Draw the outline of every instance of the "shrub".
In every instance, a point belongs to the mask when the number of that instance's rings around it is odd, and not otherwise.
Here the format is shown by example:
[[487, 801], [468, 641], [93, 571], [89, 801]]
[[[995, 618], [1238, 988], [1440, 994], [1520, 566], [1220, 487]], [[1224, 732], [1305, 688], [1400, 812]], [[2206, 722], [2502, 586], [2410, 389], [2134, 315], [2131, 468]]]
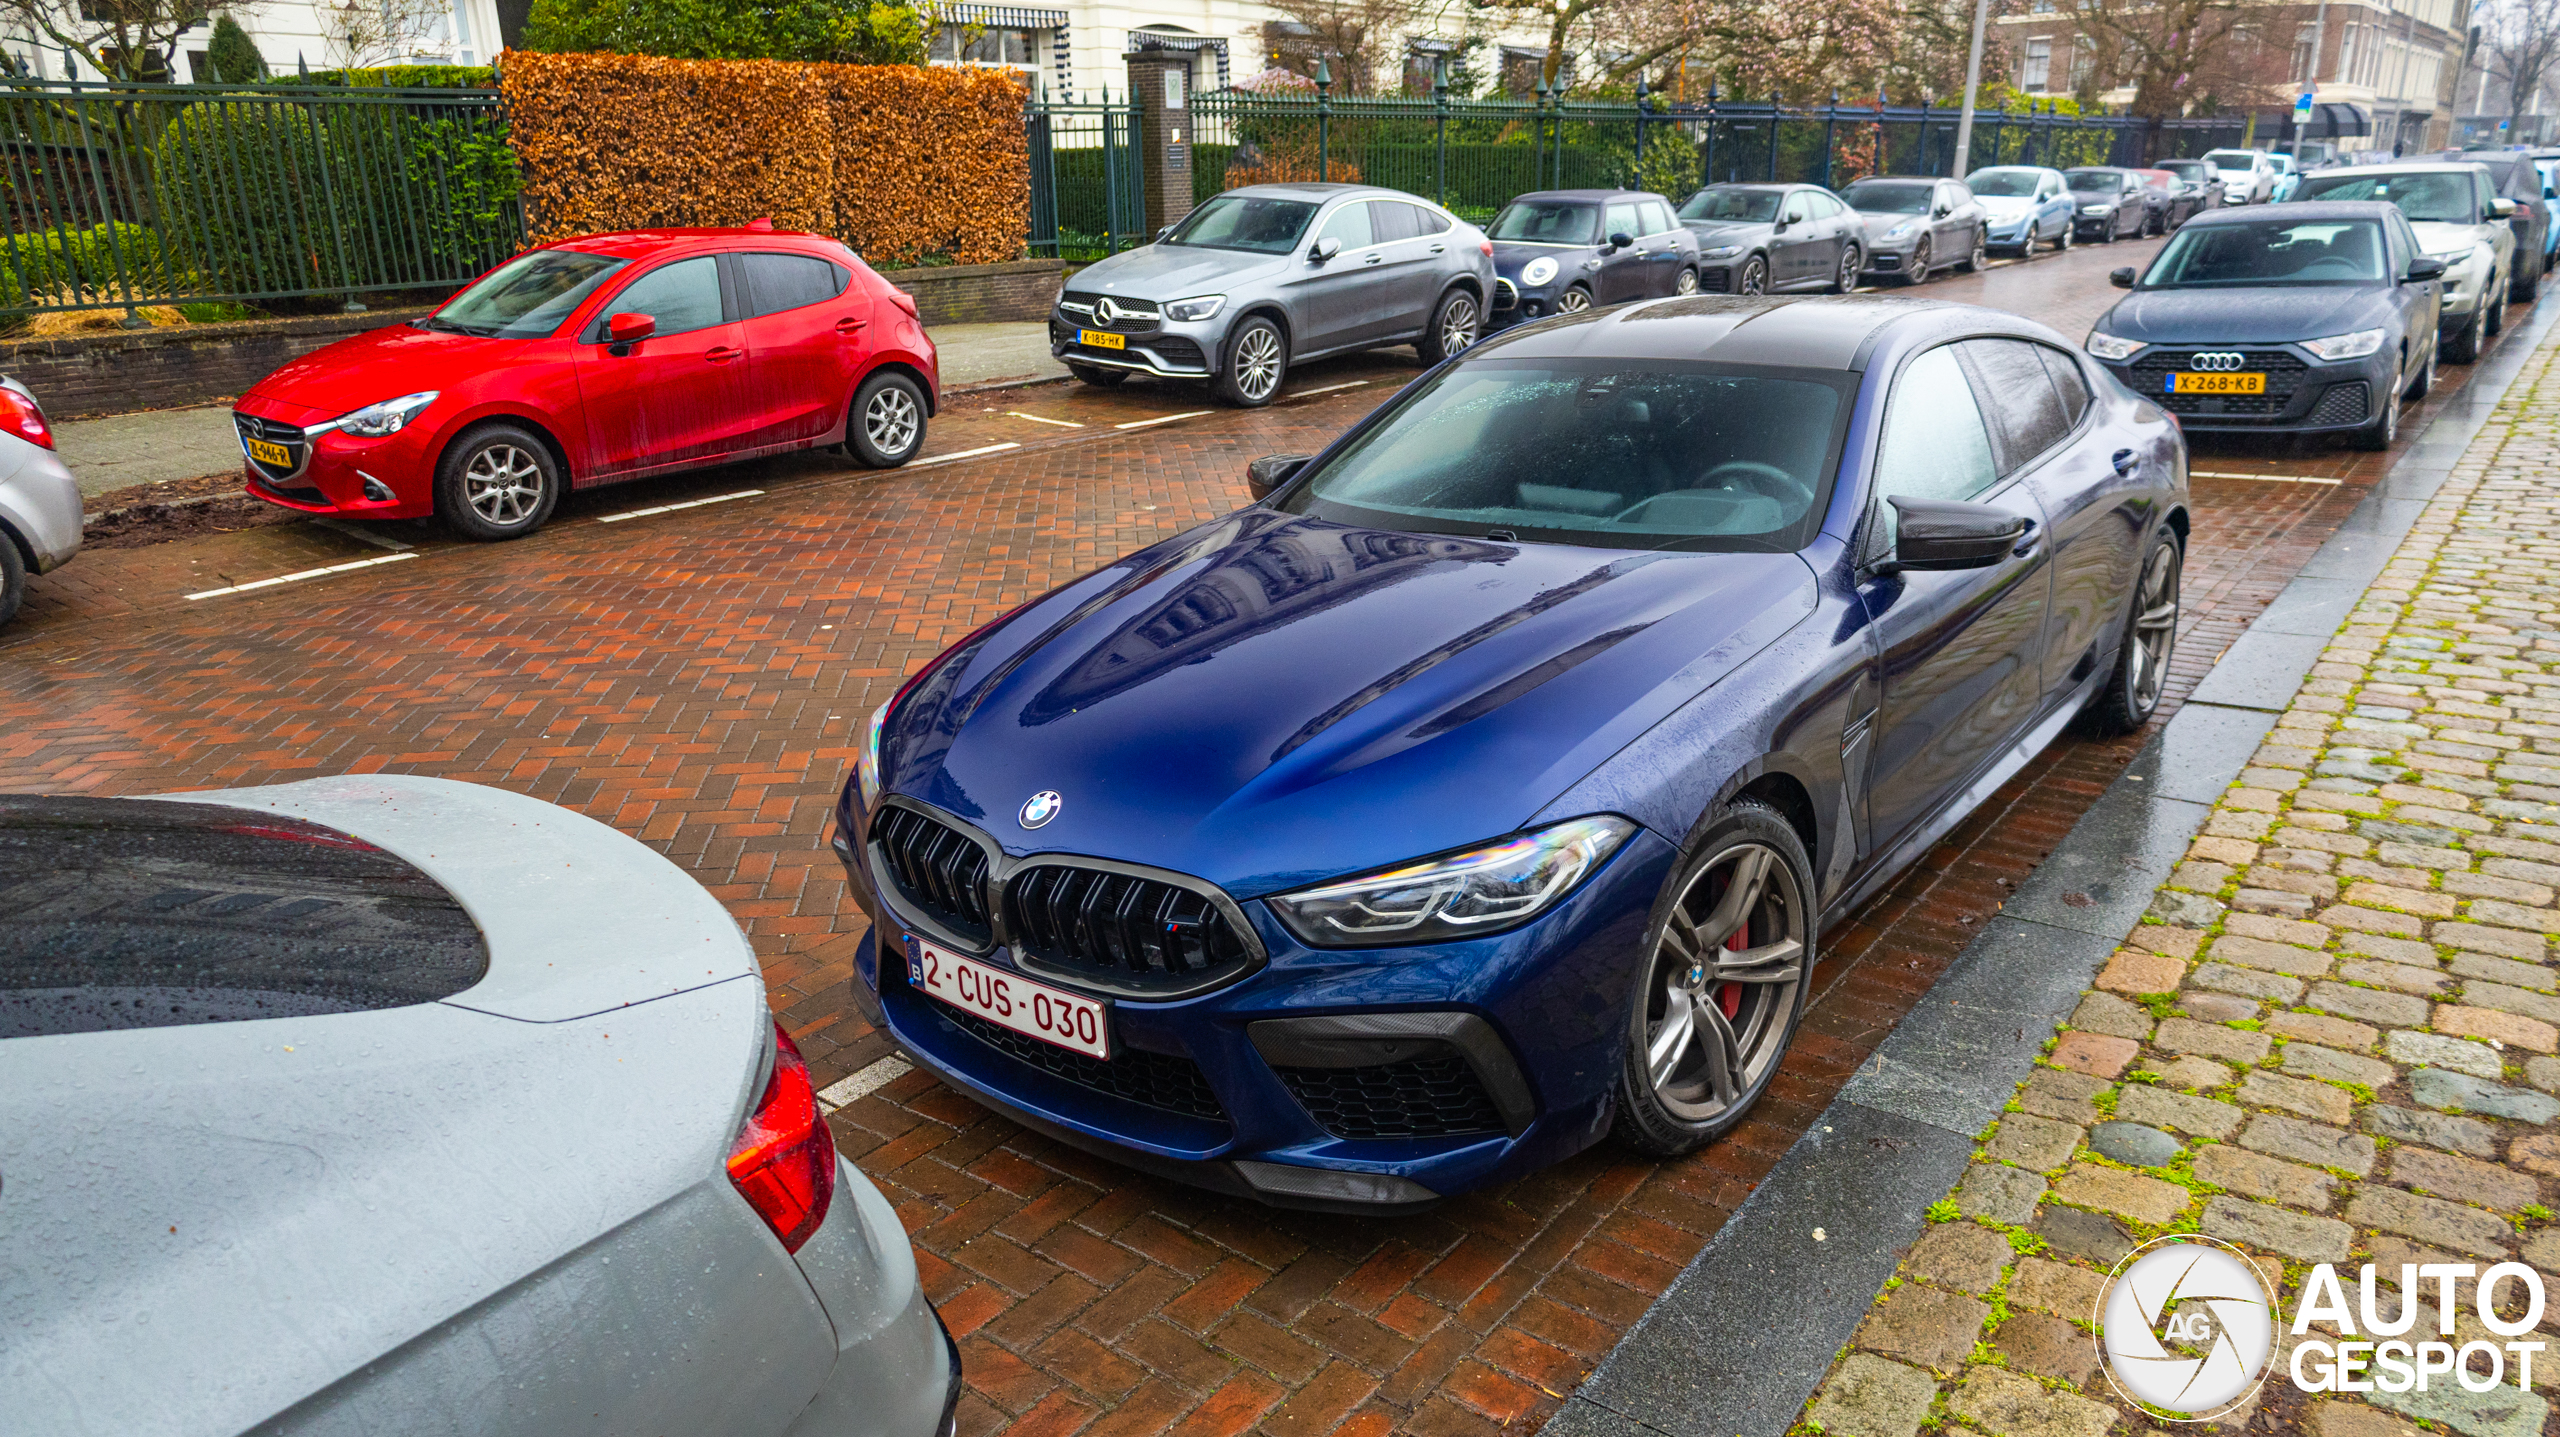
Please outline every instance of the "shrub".
[[91, 303], [161, 295], [187, 280], [186, 267], [164, 251], [162, 236], [153, 229], [129, 222], [114, 222], [76, 230], [37, 230], [0, 237], [0, 305], [19, 305], [30, 299]]
[[305, 108], [258, 101], [211, 100], [184, 107], [163, 132], [153, 152], [157, 199], [166, 234], [174, 247], [190, 259], [209, 291], [246, 295], [279, 293], [325, 286], [338, 281], [313, 246], [323, 239], [320, 177], [310, 113]]
[[558, 52], [610, 52], [673, 58], [923, 65], [935, 27], [931, 18], [905, 0], [774, 0], [767, 4], [741, 5], [728, 0], [533, 0], [522, 40], [528, 50]]
[[833, 138], [834, 234], [869, 260], [886, 268], [910, 264], [929, 254], [947, 254], [957, 264], [997, 262], [1020, 256], [1028, 225], [1029, 196], [1023, 85], [1011, 72], [984, 68], [825, 65], [811, 68], [823, 90]]
[[281, 85], [363, 87], [405, 89], [428, 88], [484, 89], [496, 86], [496, 72], [493, 66], [469, 66], [430, 64], [417, 64], [318, 71], [305, 75], [279, 77], [271, 82]]
[[233, 16], [225, 14], [215, 20], [206, 57], [217, 81], [227, 84], [249, 83], [267, 76], [267, 66], [255, 44]]

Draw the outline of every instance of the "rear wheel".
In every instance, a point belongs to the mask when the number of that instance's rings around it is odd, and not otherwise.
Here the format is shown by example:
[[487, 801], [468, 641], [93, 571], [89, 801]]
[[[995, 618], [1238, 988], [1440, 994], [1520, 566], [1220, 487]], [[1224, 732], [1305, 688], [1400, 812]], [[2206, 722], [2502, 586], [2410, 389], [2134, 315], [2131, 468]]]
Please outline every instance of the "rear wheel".
[[1971, 249], [1966, 258], [1956, 266], [1964, 273], [1981, 273], [1988, 267], [1988, 249], [1987, 230], [1977, 229]]
[[1473, 295], [1464, 289], [1454, 288], [1443, 296], [1423, 336], [1416, 344], [1417, 353], [1426, 364], [1435, 364], [1470, 347], [1477, 341], [1481, 321], [1479, 308]]
[[2477, 305], [2460, 332], [2444, 345], [2444, 358], [2452, 363], [2468, 365], [2477, 362], [2483, 345], [2483, 312]]
[[2164, 528], [2156, 532], [2130, 603], [2126, 629], [2108, 685], [2085, 713], [2087, 726], [2101, 735], [2120, 735], [2140, 728], [2157, 708], [2175, 647], [2180, 604], [2183, 554], [2174, 531]]
[[1068, 369], [1071, 376], [1080, 383], [1096, 387], [1108, 388], [1117, 387], [1126, 382], [1130, 375], [1130, 371], [1099, 366], [1069, 362]]
[[848, 433], [848, 444], [855, 458], [871, 469], [900, 467], [916, 456], [925, 440], [927, 417], [923, 391], [913, 379], [891, 370], [872, 374], [856, 393]]
[[1614, 1130], [1621, 1142], [1651, 1156], [1672, 1157], [1695, 1150], [1737, 1126], [1774, 1076], [1803, 1013], [1818, 929], [1809, 859], [1794, 828], [1774, 810], [1750, 798], [1735, 801], [1692, 843], [1657, 909], [1651, 945], [1631, 1000]]
[[1254, 315], [1240, 322], [1230, 333], [1220, 374], [1213, 387], [1213, 393], [1230, 404], [1247, 408], [1262, 407], [1270, 403], [1284, 381], [1288, 365], [1287, 342], [1276, 324], [1267, 315]]
[[5, 626], [14, 616], [22, 604], [27, 574], [25, 562], [14, 541], [0, 533], [0, 626]]
[[1684, 266], [1676, 277], [1674, 285], [1674, 294], [1680, 296], [1693, 295], [1699, 291], [1699, 283], [1697, 273], [1694, 267]]
[[1856, 289], [1862, 272], [1863, 258], [1858, 245], [1852, 243], [1844, 244], [1831, 290], [1834, 294], [1848, 294]]
[[542, 439], [522, 426], [498, 422], [471, 431], [447, 449], [437, 467], [435, 510], [462, 536], [484, 542], [520, 538], [541, 528], [555, 509], [564, 485], [560, 468]]
[[2520, 262], [2520, 267], [2514, 278], [2511, 289], [2511, 298], [2520, 303], [2530, 303], [2536, 298], [2545, 263], [2540, 256], [2529, 256]]
[[2074, 243], [2076, 231], [2076, 223], [2070, 220], [2066, 220], [2059, 233], [2051, 243], [2051, 248], [2058, 253], [2068, 253]]
[[2482, 301], [2484, 336], [2495, 336], [2503, 331], [2508, 285], [2494, 283], [2484, 293]]

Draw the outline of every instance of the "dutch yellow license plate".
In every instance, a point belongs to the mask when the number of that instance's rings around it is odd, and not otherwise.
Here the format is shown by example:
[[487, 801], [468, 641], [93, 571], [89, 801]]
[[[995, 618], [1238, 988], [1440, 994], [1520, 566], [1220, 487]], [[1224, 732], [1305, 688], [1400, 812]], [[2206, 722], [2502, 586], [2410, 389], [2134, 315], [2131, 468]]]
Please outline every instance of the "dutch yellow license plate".
[[2256, 395], [2265, 393], [2266, 376], [2263, 372], [2241, 373], [2172, 373], [2167, 376], [2167, 392], [2178, 394], [2218, 395]]
[[1085, 329], [1080, 331], [1079, 342], [1087, 346], [1117, 350], [1125, 349], [1125, 337], [1115, 333]]
[[291, 455], [285, 446], [261, 439], [250, 438], [244, 440], [247, 451], [252, 458], [264, 464], [282, 467], [290, 467], [292, 463]]

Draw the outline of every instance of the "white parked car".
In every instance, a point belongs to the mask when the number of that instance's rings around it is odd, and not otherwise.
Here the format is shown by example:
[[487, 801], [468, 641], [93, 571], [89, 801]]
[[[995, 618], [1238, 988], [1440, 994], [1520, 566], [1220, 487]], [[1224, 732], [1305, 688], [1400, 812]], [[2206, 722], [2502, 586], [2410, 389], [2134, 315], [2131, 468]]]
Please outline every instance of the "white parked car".
[[2271, 202], [2279, 176], [2276, 165], [2268, 152], [2247, 149], [2220, 149], [2208, 152], [2202, 159], [2213, 169], [2217, 181], [2223, 188], [2223, 204], [2228, 206]]
[[27, 574], [48, 572], [69, 561], [78, 551], [82, 535], [82, 503], [75, 479], [54, 453], [54, 438], [41, 406], [29, 390], [13, 378], [0, 377], [0, 625], [5, 625], [21, 607]]

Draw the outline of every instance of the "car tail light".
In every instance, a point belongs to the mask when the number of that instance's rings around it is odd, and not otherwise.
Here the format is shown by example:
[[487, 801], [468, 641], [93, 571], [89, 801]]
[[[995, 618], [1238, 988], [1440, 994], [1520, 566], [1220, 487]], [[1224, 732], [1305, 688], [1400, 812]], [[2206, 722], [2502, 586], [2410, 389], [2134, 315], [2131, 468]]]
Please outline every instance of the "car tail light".
[[56, 447], [54, 437], [42, 410], [33, 399], [13, 389], [0, 388], [0, 431], [8, 432], [49, 449]]
[[1488, 239], [1480, 241], [1479, 247], [1484, 256], [1491, 257], [1494, 253], [1494, 247]]
[[888, 298], [911, 317], [918, 317], [918, 307], [912, 295], [892, 285], [889, 290]]
[[775, 1025], [776, 1052], [768, 1085], [735, 1139], [725, 1164], [732, 1182], [789, 1251], [796, 1252], [824, 1221], [833, 1195], [837, 1162], [831, 1134], [823, 1119], [805, 1062], [789, 1035]]

